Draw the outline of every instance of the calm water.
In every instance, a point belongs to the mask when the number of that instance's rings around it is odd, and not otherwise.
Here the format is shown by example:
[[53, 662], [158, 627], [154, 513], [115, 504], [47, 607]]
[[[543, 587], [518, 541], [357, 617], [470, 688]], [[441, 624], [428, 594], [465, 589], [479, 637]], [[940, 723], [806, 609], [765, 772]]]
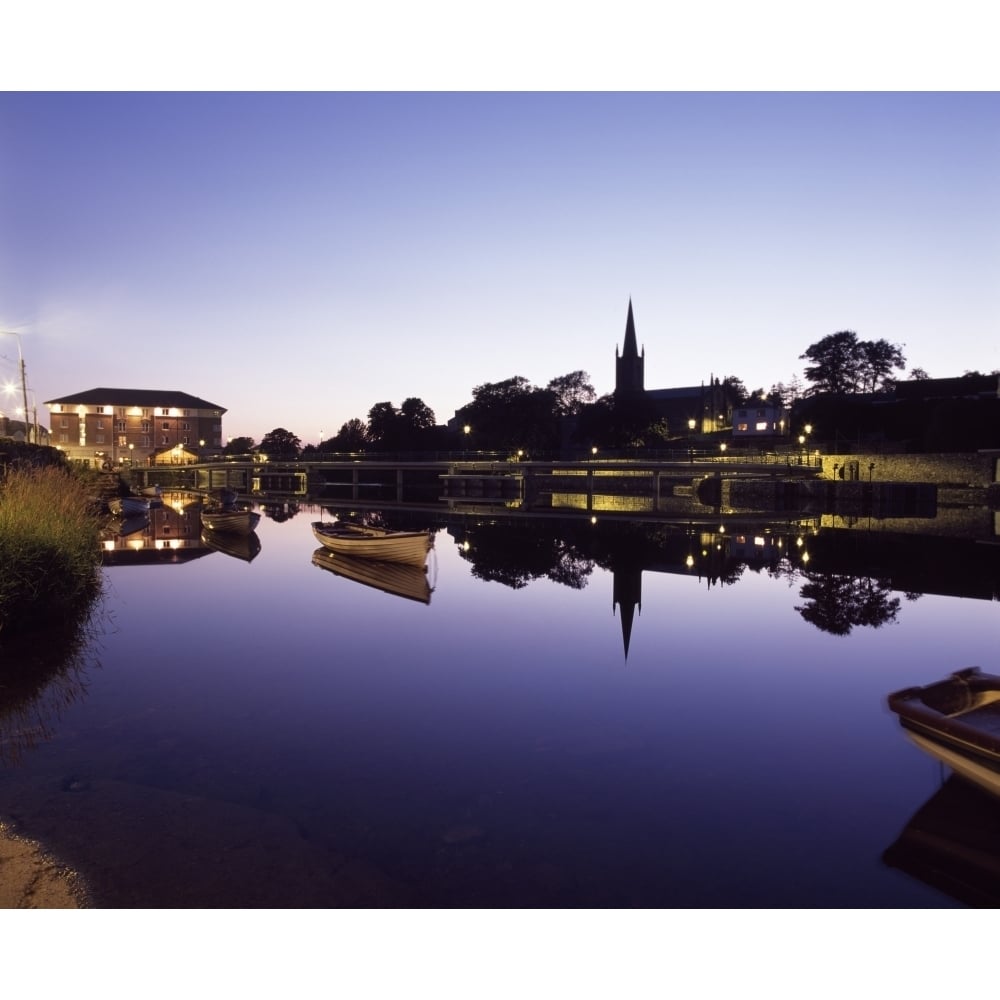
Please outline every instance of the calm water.
[[[427, 576], [434, 590], [427, 604], [366, 587], [313, 565], [312, 507], [284, 521], [261, 520], [259, 554], [250, 562], [215, 551], [175, 564], [130, 564], [124, 557], [106, 568], [107, 598], [98, 637], [75, 672], [57, 678], [12, 717], [0, 715], [0, 813], [86, 875], [99, 906], [279, 906], [944, 907], [970, 901], [935, 887], [916, 861], [891, 866], [884, 857], [918, 810], [949, 791], [942, 769], [909, 743], [884, 705], [887, 693], [974, 663], [993, 670], [1000, 610], [996, 600], [946, 595], [978, 591], [1000, 549], [978, 545], [973, 562], [938, 573], [934, 544], [908, 539], [908, 560], [864, 570], [867, 536], [754, 531], [723, 536], [605, 523], [478, 525], [474, 518], [439, 529]], [[993, 802], [975, 794], [941, 820], [960, 841], [968, 823], [997, 823]]]

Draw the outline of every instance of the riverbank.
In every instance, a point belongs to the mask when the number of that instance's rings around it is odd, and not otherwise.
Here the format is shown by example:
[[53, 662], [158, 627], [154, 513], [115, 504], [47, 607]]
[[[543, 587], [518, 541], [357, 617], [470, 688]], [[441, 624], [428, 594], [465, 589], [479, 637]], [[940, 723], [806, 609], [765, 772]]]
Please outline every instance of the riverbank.
[[78, 909], [86, 906], [86, 893], [78, 875], [49, 856], [39, 844], [16, 835], [8, 825], [0, 823], [0, 909]]

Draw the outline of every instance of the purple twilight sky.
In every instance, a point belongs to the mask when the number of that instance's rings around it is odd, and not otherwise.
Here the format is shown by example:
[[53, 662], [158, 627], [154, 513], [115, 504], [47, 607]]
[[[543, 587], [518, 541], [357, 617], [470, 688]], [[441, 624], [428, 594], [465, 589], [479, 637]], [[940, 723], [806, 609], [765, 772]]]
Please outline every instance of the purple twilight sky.
[[[444, 423], [478, 385], [520, 375], [537, 385], [580, 368], [601, 394], [611, 391], [630, 296], [650, 388], [701, 383], [711, 375], [738, 375], [751, 390], [801, 375], [806, 347], [838, 329], [902, 345], [907, 361], [936, 377], [1000, 368], [1000, 97], [997, 93], [273, 92], [9, 92], [0, 94], [0, 330], [19, 332], [31, 390], [38, 402], [98, 386], [179, 389], [226, 406], [225, 434], [259, 437], [281, 425], [311, 444], [379, 403], [419, 396]], [[16, 374], [17, 342], [0, 337], [0, 381]]]

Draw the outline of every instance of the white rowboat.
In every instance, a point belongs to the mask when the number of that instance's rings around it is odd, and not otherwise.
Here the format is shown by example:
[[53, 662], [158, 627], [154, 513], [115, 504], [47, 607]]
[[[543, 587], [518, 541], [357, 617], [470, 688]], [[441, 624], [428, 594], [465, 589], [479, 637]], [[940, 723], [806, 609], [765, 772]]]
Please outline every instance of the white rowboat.
[[420, 567], [424, 566], [429, 551], [433, 543], [433, 534], [427, 531], [399, 531], [364, 525], [355, 525], [337, 521], [329, 523], [313, 522], [312, 529], [315, 537], [325, 548], [344, 555], [402, 563]]

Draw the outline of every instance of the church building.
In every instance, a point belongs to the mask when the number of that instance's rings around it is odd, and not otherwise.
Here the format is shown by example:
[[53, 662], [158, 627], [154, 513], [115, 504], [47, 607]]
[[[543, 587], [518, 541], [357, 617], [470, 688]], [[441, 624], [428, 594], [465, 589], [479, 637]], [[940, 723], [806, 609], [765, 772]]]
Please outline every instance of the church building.
[[616, 345], [615, 399], [643, 398], [651, 405], [657, 417], [666, 420], [668, 432], [671, 436], [681, 436], [693, 433], [700, 434], [726, 430], [732, 427], [733, 393], [713, 375], [707, 385], [646, 390], [644, 376], [645, 350], [639, 351], [631, 298], [628, 307], [624, 343], [620, 352]]

